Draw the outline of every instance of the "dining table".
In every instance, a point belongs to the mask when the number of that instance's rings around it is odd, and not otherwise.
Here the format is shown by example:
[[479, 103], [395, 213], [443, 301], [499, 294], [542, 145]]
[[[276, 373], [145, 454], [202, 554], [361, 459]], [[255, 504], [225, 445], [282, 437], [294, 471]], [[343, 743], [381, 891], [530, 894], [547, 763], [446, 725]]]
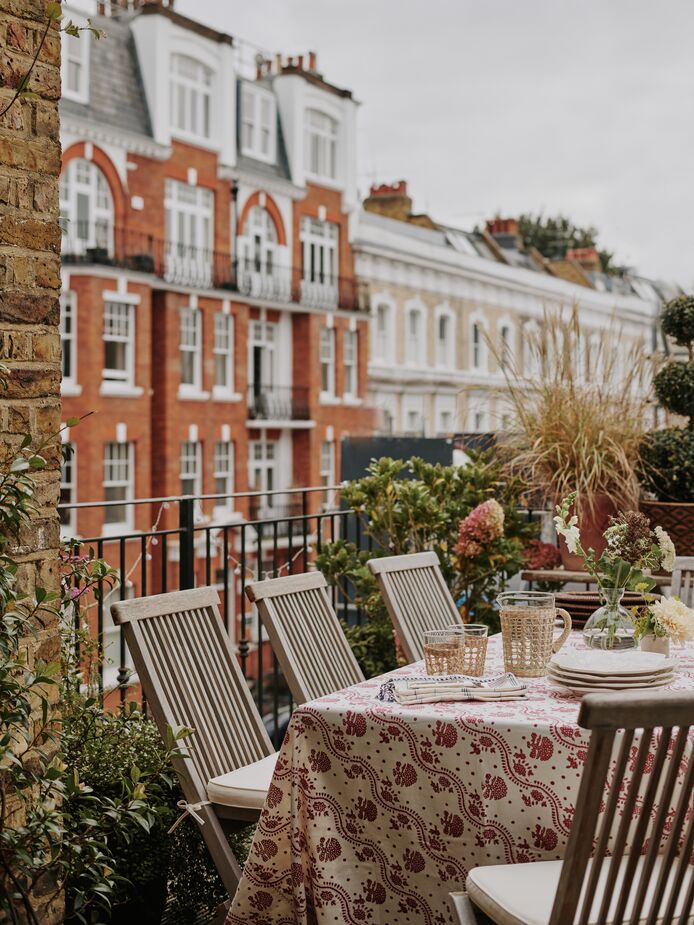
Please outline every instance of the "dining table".
[[[389, 680], [425, 674], [421, 661], [297, 707], [291, 718], [245, 867], [227, 919], [227, 925], [406, 925], [453, 925], [447, 894], [463, 889], [468, 871], [475, 866], [561, 859], [565, 853], [590, 734], [577, 724], [580, 697], [552, 685], [547, 677], [522, 679], [529, 686], [525, 699], [489, 702], [470, 701], [406, 704], [378, 700], [380, 686]], [[674, 649], [677, 669], [672, 688], [694, 690], [694, 649]], [[501, 634], [489, 638], [485, 676], [504, 672]], [[565, 646], [583, 647], [581, 634], [573, 631]]]

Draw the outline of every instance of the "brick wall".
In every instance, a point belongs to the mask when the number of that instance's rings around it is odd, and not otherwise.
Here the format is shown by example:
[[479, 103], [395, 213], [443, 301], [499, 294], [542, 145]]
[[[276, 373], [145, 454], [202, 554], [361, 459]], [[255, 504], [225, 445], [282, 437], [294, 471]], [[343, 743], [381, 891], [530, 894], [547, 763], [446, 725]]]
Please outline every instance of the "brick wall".
[[[47, 38], [28, 88], [38, 97], [18, 101], [0, 121], [0, 361], [9, 368], [8, 387], [0, 392], [0, 441], [4, 455], [18, 445], [24, 433], [31, 432], [39, 441], [59, 429], [60, 420], [60, 346], [58, 334], [60, 274], [59, 270], [58, 177], [60, 166], [58, 99], [60, 92], [60, 41], [56, 27]], [[59, 452], [49, 453], [47, 469], [37, 476], [39, 512], [31, 530], [27, 531], [18, 554], [20, 586], [29, 591], [37, 584], [55, 590], [59, 582], [56, 562], [59, 531], [56, 513], [59, 479]], [[0, 109], [4, 108], [30, 65], [44, 27], [46, 0], [0, 0]], [[49, 624], [38, 638], [27, 642], [41, 658], [54, 659], [58, 654], [57, 626]], [[61, 903], [45, 898], [37, 918], [45, 925], [62, 920]]]

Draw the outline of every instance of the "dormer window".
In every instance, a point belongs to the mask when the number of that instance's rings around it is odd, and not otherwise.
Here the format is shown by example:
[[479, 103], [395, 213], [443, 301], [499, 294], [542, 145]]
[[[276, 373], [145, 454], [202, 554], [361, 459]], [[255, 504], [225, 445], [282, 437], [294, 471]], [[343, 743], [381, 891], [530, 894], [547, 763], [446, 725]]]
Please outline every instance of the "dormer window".
[[336, 167], [337, 161], [337, 122], [326, 114], [317, 110], [310, 109], [306, 111], [305, 124], [305, 168], [308, 173], [320, 178], [335, 179], [337, 175]]
[[89, 61], [90, 33], [86, 30], [81, 32], [79, 37], [64, 32], [62, 38], [62, 94], [65, 98], [84, 103], [89, 102]]
[[241, 148], [242, 154], [271, 163], [276, 160], [276, 104], [274, 96], [269, 92], [261, 88], [245, 84], [242, 91], [241, 110]]
[[184, 55], [176, 54], [171, 57], [171, 74], [170, 119], [172, 128], [176, 131], [201, 138], [209, 138], [211, 133], [211, 95], [213, 71], [201, 62]]

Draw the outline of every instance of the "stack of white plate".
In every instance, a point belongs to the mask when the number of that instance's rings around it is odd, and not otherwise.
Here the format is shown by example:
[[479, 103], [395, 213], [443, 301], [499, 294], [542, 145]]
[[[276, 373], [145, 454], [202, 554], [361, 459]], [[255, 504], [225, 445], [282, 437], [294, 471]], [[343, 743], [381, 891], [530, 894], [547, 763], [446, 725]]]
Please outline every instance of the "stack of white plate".
[[655, 689], [666, 687], [673, 682], [676, 661], [663, 655], [635, 650], [627, 652], [613, 652], [596, 650], [584, 651], [578, 650], [555, 654], [548, 665], [548, 676], [554, 685], [579, 696], [591, 692], [604, 692], [624, 690]]

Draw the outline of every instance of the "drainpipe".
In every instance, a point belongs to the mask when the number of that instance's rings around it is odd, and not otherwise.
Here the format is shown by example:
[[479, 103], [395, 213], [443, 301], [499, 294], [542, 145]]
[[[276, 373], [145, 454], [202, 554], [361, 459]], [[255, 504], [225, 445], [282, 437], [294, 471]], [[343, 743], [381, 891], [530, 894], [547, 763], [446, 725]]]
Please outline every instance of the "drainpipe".
[[238, 279], [237, 275], [238, 263], [238, 246], [237, 223], [237, 207], [238, 185], [235, 179], [231, 184], [231, 217], [232, 239], [232, 282], [234, 287], [238, 288]]

